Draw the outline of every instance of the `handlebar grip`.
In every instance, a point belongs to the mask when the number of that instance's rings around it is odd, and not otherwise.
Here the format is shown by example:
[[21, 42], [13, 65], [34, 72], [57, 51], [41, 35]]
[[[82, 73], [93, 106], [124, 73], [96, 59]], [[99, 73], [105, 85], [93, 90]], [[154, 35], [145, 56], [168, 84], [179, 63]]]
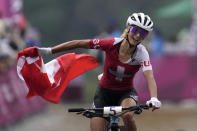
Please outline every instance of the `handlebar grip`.
[[85, 111], [85, 109], [83, 108], [72, 108], [67, 110], [69, 111], [67, 112], [78, 112]]
[[140, 105], [140, 107], [144, 109], [148, 109], [152, 107], [150, 106], [144, 105]]

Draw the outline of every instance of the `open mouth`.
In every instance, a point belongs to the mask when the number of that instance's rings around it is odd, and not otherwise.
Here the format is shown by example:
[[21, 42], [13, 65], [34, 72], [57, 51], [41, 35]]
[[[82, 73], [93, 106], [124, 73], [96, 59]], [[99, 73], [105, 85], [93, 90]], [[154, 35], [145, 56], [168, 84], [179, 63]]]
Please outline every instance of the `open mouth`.
[[141, 41], [139, 40], [138, 40], [133, 37], [132, 38], [135, 43], [139, 43]]

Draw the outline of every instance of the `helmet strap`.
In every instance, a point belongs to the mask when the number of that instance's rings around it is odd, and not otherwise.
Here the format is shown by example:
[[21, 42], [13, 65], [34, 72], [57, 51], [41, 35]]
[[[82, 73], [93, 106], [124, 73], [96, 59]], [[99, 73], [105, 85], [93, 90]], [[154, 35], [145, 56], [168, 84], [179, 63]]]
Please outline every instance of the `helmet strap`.
[[128, 32], [126, 38], [126, 39], [128, 43], [130, 48], [136, 47], [135, 46], [131, 44], [128, 38]]

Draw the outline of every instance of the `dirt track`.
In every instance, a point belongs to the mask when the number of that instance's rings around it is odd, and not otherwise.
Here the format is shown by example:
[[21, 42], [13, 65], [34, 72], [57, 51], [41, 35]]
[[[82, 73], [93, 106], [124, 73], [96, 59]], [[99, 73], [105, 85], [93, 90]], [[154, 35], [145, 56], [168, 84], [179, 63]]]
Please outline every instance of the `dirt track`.
[[[78, 107], [87, 107], [91, 105], [85, 104], [87, 105], [81, 104], [59, 104], [57, 105], [49, 105], [48, 108], [41, 113], [31, 116], [9, 127], [10, 128], [3, 129], [3, 131], [79, 131], [77, 130], [84, 131], [89, 131], [89, 119], [77, 115], [73, 113], [67, 113], [67, 108]], [[196, 107], [186, 108], [181, 108], [178, 106], [165, 106], [164, 104], [163, 108], [152, 113], [151, 111], [144, 111], [141, 115], [135, 116], [137, 127], [138, 125], [138, 131], [197, 131], [197, 109]]]

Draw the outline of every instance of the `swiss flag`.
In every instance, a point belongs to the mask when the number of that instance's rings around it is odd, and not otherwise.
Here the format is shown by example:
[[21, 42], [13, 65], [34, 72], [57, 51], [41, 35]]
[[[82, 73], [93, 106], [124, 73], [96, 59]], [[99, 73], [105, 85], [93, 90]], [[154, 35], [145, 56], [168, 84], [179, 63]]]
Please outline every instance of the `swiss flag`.
[[30, 98], [34, 96], [40, 96], [49, 101], [57, 104], [60, 100], [60, 98], [62, 94], [66, 88], [70, 80], [71, 80], [88, 70], [92, 69], [98, 66], [98, 63], [94, 57], [90, 55], [86, 54], [79, 54], [71, 53], [63, 55], [45, 64], [44, 65], [42, 57], [38, 55], [37, 48], [39, 47], [30, 47], [18, 53], [17, 66], [17, 71], [20, 78], [25, 81], [29, 90], [27, 97], [28, 98]]

